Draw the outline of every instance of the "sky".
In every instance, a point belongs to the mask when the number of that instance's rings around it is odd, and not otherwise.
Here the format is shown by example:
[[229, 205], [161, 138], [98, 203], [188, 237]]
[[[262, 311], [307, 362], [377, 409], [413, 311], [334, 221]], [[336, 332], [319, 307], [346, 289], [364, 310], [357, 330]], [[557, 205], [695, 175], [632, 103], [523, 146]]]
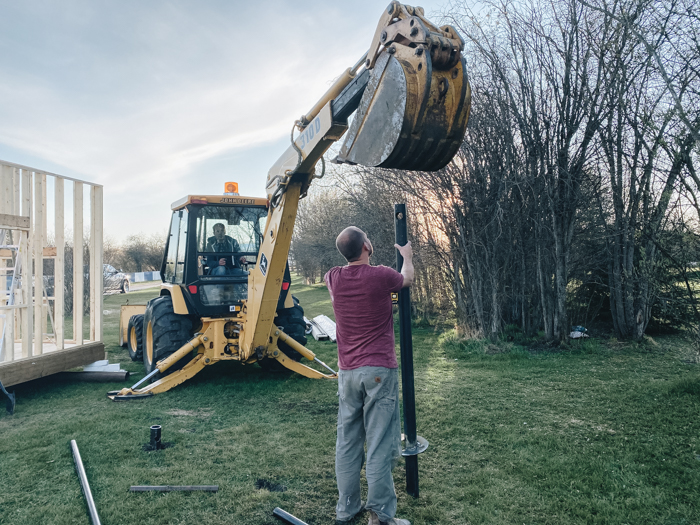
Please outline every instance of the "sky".
[[[387, 0], [355, 0], [349, 3], [324, 0], [211, 1], [115, 0], [0, 0], [0, 160], [100, 184], [104, 187], [104, 237], [122, 243], [129, 235], [166, 233], [169, 224], [171, 203], [188, 194], [220, 194], [226, 181], [238, 181], [241, 195], [262, 196], [268, 170], [288, 146], [293, 122], [308, 111], [345, 69], [353, 65], [367, 50]], [[438, 23], [447, 0], [419, 1], [431, 21]]]

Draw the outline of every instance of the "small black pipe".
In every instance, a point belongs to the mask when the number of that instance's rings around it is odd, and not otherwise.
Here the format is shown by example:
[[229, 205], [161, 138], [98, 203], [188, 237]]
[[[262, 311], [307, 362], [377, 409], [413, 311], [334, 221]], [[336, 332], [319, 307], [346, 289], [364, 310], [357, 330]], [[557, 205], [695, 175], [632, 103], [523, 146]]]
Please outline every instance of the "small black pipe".
[[162, 448], [161, 441], [161, 425], [154, 425], [150, 427], [150, 444], [153, 449], [158, 449]]
[[291, 525], [308, 525], [307, 523], [299, 519], [278, 507], [273, 510], [273, 515], [277, 518]]
[[[404, 433], [406, 437], [406, 448], [416, 445], [417, 438], [414, 378], [411, 317], [410, 288], [401, 288], [398, 299], [402, 389], [404, 424]], [[419, 498], [418, 462], [417, 455], [405, 456], [406, 472], [406, 490], [409, 495]], [[395, 236], [396, 244], [403, 247], [408, 241], [407, 221], [406, 212], [406, 204], [395, 204]], [[401, 271], [403, 264], [403, 258], [397, 249], [397, 270]]]

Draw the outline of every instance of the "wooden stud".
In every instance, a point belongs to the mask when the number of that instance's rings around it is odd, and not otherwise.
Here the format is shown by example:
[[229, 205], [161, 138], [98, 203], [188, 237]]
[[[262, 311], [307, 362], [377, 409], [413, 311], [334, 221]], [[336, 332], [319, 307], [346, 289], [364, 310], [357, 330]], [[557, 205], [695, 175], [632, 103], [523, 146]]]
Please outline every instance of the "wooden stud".
[[21, 202], [22, 206], [21, 215], [29, 218], [29, 229], [26, 239], [23, 240], [20, 250], [22, 255], [22, 273], [23, 277], [22, 292], [22, 300], [24, 308], [21, 310], [22, 320], [22, 328], [21, 332], [22, 342], [22, 357], [29, 357], [33, 356], [33, 348], [32, 337], [33, 331], [32, 284], [32, 275], [33, 271], [32, 266], [33, 259], [32, 255], [33, 245], [32, 222], [33, 213], [32, 208], [32, 174], [29, 170], [22, 169], [22, 187]]
[[[3, 164], [0, 168], [0, 228], [10, 226], [16, 216], [13, 194], [14, 184], [14, 168]], [[8, 310], [0, 313], [0, 334], [5, 334], [0, 349], [0, 362], [14, 360], [14, 320], [15, 314], [14, 310]], [[10, 249], [10, 259], [0, 261], [0, 266], [3, 270], [0, 280], [0, 290], [4, 299], [0, 304], [5, 305], [10, 302], [11, 276], [13, 266], [12, 253]], [[18, 232], [9, 231], [10, 237], [5, 239], [6, 244], [13, 244]]]
[[90, 305], [90, 332], [91, 340], [96, 341], [102, 341], [103, 281], [103, 264], [102, 259], [103, 251], [102, 210], [102, 186], [91, 186], [91, 228], [90, 249], [91, 265], [90, 296], [91, 300]]
[[64, 265], [65, 238], [64, 195], [64, 180], [59, 177], [55, 177], [55, 233], [56, 255], [54, 266], [54, 331], [57, 351], [64, 349], [64, 274], [65, 270]]
[[[5, 229], [7, 220], [6, 217], [11, 217], [13, 213], [11, 210], [11, 180], [8, 175], [11, 167], [0, 164], [0, 229]], [[9, 301], [9, 280], [7, 277], [12, 261], [5, 259], [5, 252], [10, 250], [1, 250], [3, 258], [0, 261], [0, 289], [0, 306], [6, 305]], [[5, 361], [9, 352], [7, 341], [6, 326], [11, 324], [10, 320], [13, 315], [13, 311], [0, 311], [0, 337], [4, 334], [5, 336], [0, 347], [0, 362]], [[7, 240], [3, 241], [0, 237], [0, 243], [4, 244]]]
[[[13, 167], [13, 214], [19, 216], [21, 212], [20, 208], [21, 176], [19, 168]], [[13, 335], [16, 341], [21, 331], [21, 321], [22, 311], [21, 309], [14, 312], [14, 320]], [[20, 247], [28, 234], [28, 227], [26, 231], [18, 231], [18, 236], [17, 243]], [[21, 289], [15, 289], [15, 304], [20, 305], [24, 304], [21, 296], [22, 292]], [[14, 359], [14, 342], [13, 340], [12, 355], [12, 359]], [[20, 258], [20, 268], [21, 266], [21, 256]]]
[[43, 336], [45, 320], [43, 309], [43, 292], [44, 288], [43, 277], [43, 247], [45, 243], [44, 232], [45, 201], [43, 199], [44, 194], [43, 190], [46, 179], [46, 175], [35, 171], [34, 180], [34, 229], [33, 233], [34, 257], [34, 356], [43, 354]]
[[24, 217], [13, 214], [6, 214], [2, 213], [4, 214], [0, 214], [0, 228], [11, 229], [29, 229], [29, 221], [27, 217]]
[[96, 340], [95, 335], [96, 326], [95, 323], [97, 296], [96, 291], [96, 285], [98, 278], [96, 263], [95, 242], [96, 237], [95, 234], [95, 219], [94, 206], [95, 202], [94, 186], [90, 186], [90, 217], [89, 256], [90, 254], [89, 267], [90, 274], [89, 305], [89, 340]]
[[13, 189], [13, 168], [3, 164], [0, 168], [0, 214], [16, 215], [16, 214], [13, 208], [13, 197], [12, 193]]
[[74, 230], [73, 261], [73, 339], [78, 346], [83, 344], [83, 281], [84, 277], [83, 262], [83, 182], [74, 182]]

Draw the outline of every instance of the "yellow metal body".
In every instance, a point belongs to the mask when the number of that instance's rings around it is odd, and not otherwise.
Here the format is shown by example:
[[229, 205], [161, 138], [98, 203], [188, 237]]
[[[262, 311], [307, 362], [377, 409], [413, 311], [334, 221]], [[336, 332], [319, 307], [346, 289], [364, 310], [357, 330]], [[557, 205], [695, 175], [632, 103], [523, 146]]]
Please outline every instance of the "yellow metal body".
[[[225, 318], [202, 318], [202, 328], [192, 339], [171, 355], [155, 364], [157, 369], [162, 374], [188, 354], [194, 354], [192, 359], [180, 369], [169, 375], [165, 375], [156, 381], [141, 389], [124, 388], [109, 398], [162, 393], [178, 385], [194, 376], [205, 367], [224, 360], [238, 361], [244, 364], [253, 363], [260, 359], [273, 358], [291, 370], [310, 378], [336, 379], [337, 375], [324, 374], [289, 358], [277, 347], [277, 339], [283, 340], [309, 360], [314, 360], [315, 354], [285, 334], [281, 329], [274, 327], [270, 335], [271, 343], [259, 354], [248, 356], [240, 352], [239, 338], [226, 336], [235, 334], [244, 321], [244, 316]], [[146, 347], [151, 343], [146, 335]], [[229, 322], [230, 330], [224, 330]]]
[[120, 346], [122, 346], [127, 342], [129, 337], [128, 330], [128, 324], [131, 316], [145, 313], [146, 308], [146, 304], [138, 305], [133, 305], [127, 304], [121, 306], [120, 312], [119, 333], [120, 338], [119, 341]]
[[190, 314], [188, 310], [181, 287], [179, 285], [168, 283], [163, 283], [161, 286], [161, 295], [170, 295], [172, 299], [173, 305], [174, 313], [181, 315], [185, 315]]

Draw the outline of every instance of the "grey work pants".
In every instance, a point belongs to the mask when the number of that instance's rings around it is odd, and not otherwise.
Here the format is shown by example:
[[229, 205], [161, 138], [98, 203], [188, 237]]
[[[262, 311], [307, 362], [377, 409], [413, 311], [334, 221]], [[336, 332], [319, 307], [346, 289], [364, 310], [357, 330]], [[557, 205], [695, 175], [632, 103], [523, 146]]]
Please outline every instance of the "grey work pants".
[[339, 400], [336, 452], [336, 473], [339, 495], [336, 511], [336, 518], [342, 521], [350, 519], [361, 510], [360, 497], [360, 473], [365, 457], [364, 444], [367, 443], [366, 464], [366, 474], [368, 489], [366, 508], [375, 512], [383, 522], [395, 517], [396, 511], [396, 496], [391, 469], [400, 453], [400, 429], [398, 383], [398, 370], [382, 367], [361, 367], [353, 370], [340, 370], [338, 378]]

